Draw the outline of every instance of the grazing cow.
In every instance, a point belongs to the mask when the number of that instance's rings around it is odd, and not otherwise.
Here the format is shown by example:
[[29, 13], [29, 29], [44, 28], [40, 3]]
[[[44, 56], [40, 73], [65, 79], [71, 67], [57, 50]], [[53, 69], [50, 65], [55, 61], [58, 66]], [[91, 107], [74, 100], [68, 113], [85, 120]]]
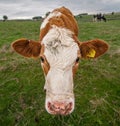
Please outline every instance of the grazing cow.
[[101, 14], [93, 15], [93, 21], [95, 22], [104, 20], [102, 21], [106, 22], [107, 21], [105, 17], [105, 16], [100, 13]]
[[49, 114], [69, 115], [74, 109], [74, 104], [73, 81], [73, 77], [78, 67], [80, 58], [96, 58], [103, 54], [107, 51], [108, 47], [108, 45], [102, 40], [97, 39], [88, 41], [86, 42], [80, 42], [78, 39], [78, 26], [76, 21], [73, 15], [70, 11], [70, 10], [64, 7], [62, 7], [52, 11], [44, 20], [41, 26], [40, 31], [40, 38], [39, 42], [36, 42], [36, 41], [23, 38], [19, 39], [12, 43], [12, 46], [15, 51], [25, 57], [32, 58], [30, 57], [40, 58], [41, 60], [41, 65], [43, 69], [45, 77], [45, 84], [44, 88], [46, 91], [46, 96], [45, 107]]

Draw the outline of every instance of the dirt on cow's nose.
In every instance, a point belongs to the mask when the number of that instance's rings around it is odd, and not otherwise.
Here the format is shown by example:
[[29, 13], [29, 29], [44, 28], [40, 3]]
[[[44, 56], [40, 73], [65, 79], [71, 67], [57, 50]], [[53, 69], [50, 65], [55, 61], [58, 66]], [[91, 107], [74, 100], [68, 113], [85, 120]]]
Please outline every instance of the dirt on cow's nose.
[[56, 115], [56, 114], [59, 115], [66, 115], [70, 113], [72, 109], [72, 105], [73, 107], [72, 102], [68, 103], [62, 102], [51, 102], [53, 103], [49, 102], [48, 103], [48, 109], [50, 113]]

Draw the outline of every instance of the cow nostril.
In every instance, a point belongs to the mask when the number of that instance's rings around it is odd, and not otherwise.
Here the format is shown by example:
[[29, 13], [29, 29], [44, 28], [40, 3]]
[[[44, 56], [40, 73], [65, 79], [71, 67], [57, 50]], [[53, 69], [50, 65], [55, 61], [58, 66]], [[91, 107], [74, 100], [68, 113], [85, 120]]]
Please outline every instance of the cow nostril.
[[71, 103], [70, 101], [69, 106], [72, 107], [72, 102]]
[[62, 104], [64, 103], [54, 103], [53, 106], [54, 109], [59, 110], [61, 109], [63, 105]]
[[51, 103], [49, 101], [47, 105], [48, 107], [49, 109], [51, 107]]
[[69, 109], [71, 110], [73, 105], [71, 101], [69, 104]]

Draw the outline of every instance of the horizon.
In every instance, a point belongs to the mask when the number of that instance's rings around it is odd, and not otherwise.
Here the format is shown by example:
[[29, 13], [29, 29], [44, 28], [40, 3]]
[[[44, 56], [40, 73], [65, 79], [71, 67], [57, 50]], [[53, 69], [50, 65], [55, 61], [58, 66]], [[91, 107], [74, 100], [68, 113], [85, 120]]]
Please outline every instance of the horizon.
[[[46, 15], [42, 16], [38, 15], [39, 16], [26, 17], [27, 18], [23, 17], [10, 18], [8, 17], [10, 16], [6, 15], [8, 18], [7, 20], [33, 20], [33, 17], [40, 17], [44, 18], [45, 16]], [[80, 13], [76, 15], [73, 16], [83, 15], [82, 14], [95, 15], [100, 13], [102, 12], [94, 13], [90, 13], [84, 12], [86, 13], [82, 12], [84, 13]], [[101, 13], [106, 15], [113, 14], [111, 13], [114, 12], [114, 14], [120, 13], [120, 10], [119, 12], [115, 12], [114, 11], [110, 12], [104, 13]], [[3, 16], [5, 16], [4, 14], [1, 19], [0, 17], [0, 21], [4, 20], [3, 19]]]
[[120, 12], [120, 6], [119, 8], [120, 2], [120, 0], [116, 0], [112, 1], [108, 0], [99, 0], [101, 1], [95, 0], [83, 0], [85, 1], [79, 0], [60, 0], [62, 1], [54, 0], [51, 1], [47, 0], [43, 0], [45, 1], [39, 0], [30, 0], [22, 1], [24, 0], [19, 1], [15, 0], [0, 0], [0, 19], [3, 19], [3, 15], [7, 15], [9, 19], [30, 19], [35, 16], [40, 16], [44, 17], [45, 14], [50, 11], [50, 12], [56, 8], [58, 8], [62, 6], [64, 6], [71, 10], [71, 12], [75, 15], [77, 15], [81, 13], [95, 14], [100, 13], [105, 13]]

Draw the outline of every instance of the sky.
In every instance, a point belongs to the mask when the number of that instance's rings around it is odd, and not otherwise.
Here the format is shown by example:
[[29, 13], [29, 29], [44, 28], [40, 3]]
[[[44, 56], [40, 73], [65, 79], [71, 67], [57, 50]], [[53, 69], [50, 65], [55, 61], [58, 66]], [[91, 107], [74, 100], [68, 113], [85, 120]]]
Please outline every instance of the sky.
[[96, 14], [101, 12], [102, 13], [120, 12], [120, 0], [0, 0], [0, 19], [4, 18], [3, 17], [3, 15], [7, 15], [9, 19], [30, 19], [35, 16], [40, 16], [44, 17], [45, 13], [51, 11], [56, 8], [58, 8], [62, 6], [64, 6], [68, 8], [72, 11], [74, 15], [77, 15], [81, 13]]

